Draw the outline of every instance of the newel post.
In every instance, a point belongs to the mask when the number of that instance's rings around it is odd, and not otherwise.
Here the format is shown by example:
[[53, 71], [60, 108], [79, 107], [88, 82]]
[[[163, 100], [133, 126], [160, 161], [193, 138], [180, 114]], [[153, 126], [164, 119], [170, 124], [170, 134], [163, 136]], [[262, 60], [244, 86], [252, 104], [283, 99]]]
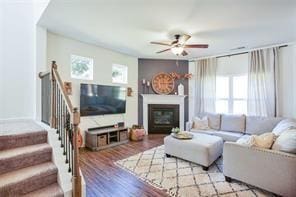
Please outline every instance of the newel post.
[[79, 150], [77, 142], [79, 129], [78, 124], [79, 126], [80, 120], [80, 114], [77, 108], [74, 108], [73, 111], [73, 139], [74, 159], [73, 179], [72, 184], [73, 182], [73, 196], [76, 197], [81, 197], [81, 189], [82, 191], [81, 182], [81, 178], [79, 168]]
[[57, 69], [57, 66], [55, 61], [52, 61], [51, 72], [51, 93], [52, 91], [51, 98], [51, 117], [50, 122], [51, 120], [50, 125], [52, 128], [56, 128], [56, 107], [55, 109], [56, 103], [56, 81], [54, 73], [54, 70]]

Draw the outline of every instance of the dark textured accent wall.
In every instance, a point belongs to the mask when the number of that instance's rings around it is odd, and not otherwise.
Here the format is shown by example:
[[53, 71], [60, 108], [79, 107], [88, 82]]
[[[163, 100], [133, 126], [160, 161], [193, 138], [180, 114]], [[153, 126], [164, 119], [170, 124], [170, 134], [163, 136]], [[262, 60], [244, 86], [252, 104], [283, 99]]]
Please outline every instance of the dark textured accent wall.
[[[143, 99], [141, 95], [143, 92], [142, 83], [142, 79], [145, 79], [151, 81], [154, 76], [159, 73], [162, 72], [168, 73], [175, 72], [182, 74], [188, 73], [188, 61], [186, 60], [178, 60], [178, 65], [176, 64], [176, 60], [172, 60], [152, 59], [138, 59], [138, 97], [139, 95], [138, 102], [138, 118], [139, 124], [143, 125]], [[188, 80], [176, 80], [175, 83], [175, 89], [172, 93], [173, 95], [176, 91], [177, 93], [177, 87], [181, 82], [184, 86], [184, 94], [188, 96]], [[188, 121], [188, 97], [186, 97], [185, 100], [185, 123]], [[149, 93], [152, 94], [156, 94], [151, 87]], [[185, 129], [185, 124], [184, 126]]]

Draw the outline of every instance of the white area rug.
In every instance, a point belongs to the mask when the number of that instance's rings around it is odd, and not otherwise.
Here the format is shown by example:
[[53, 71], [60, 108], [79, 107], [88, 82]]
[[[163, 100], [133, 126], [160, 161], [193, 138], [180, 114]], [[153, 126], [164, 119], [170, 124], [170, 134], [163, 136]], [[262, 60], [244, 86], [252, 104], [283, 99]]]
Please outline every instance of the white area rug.
[[142, 180], [157, 188], [165, 190], [171, 196], [194, 197], [207, 196], [248, 197], [274, 196], [274, 195], [251, 186], [235, 181], [229, 183], [225, 181], [222, 171], [222, 159], [218, 159], [215, 163], [211, 165], [208, 171], [204, 171], [201, 166], [193, 163], [172, 157], [170, 158], [165, 157], [164, 151], [164, 147], [163, 145], [143, 152], [119, 161], [115, 162], [115, 164], [133, 174]]

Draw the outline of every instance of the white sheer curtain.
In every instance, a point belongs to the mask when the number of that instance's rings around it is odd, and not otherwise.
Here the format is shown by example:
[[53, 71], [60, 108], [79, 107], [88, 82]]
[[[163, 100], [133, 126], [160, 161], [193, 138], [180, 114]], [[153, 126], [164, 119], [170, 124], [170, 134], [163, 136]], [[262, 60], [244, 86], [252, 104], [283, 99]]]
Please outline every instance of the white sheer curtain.
[[277, 108], [278, 82], [279, 58], [278, 60], [279, 47], [264, 49], [253, 51], [249, 53], [249, 62], [248, 85], [248, 115], [267, 116], [277, 116]]
[[196, 86], [195, 95], [195, 114], [198, 114], [206, 112], [215, 112], [216, 89], [216, 79], [217, 59], [215, 58], [210, 58], [206, 59], [198, 60], [195, 63], [196, 69], [195, 78], [196, 76], [196, 81], [195, 88]]

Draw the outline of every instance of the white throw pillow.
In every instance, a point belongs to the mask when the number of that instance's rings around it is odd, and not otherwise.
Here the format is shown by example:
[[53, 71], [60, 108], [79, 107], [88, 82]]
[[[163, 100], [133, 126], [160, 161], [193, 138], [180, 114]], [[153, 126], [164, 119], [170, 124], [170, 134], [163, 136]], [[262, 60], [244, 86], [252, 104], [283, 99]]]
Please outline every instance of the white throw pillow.
[[275, 135], [273, 133], [269, 132], [270, 133], [266, 133], [259, 135], [254, 135], [246, 137], [243, 137], [238, 140], [237, 139], [237, 144], [238, 143], [245, 146], [252, 147], [258, 147], [268, 149], [270, 149], [274, 141], [275, 137]]
[[273, 130], [272, 132], [277, 136], [282, 135], [280, 134], [287, 130], [292, 129], [296, 129], [296, 122], [292, 119], [285, 119], [281, 121], [280, 121]]
[[221, 114], [211, 113], [208, 112], [203, 115], [208, 117], [208, 123], [210, 128], [216, 130], [220, 130], [221, 120]]
[[193, 123], [193, 128], [195, 129], [202, 130], [206, 130], [210, 129], [209, 126], [208, 119], [206, 115], [205, 117], [201, 118], [201, 119], [197, 117], [194, 118]]
[[296, 154], [296, 129], [292, 129], [294, 130], [288, 130], [284, 132], [277, 138], [272, 147], [273, 150], [283, 151], [285, 152], [292, 153]]

